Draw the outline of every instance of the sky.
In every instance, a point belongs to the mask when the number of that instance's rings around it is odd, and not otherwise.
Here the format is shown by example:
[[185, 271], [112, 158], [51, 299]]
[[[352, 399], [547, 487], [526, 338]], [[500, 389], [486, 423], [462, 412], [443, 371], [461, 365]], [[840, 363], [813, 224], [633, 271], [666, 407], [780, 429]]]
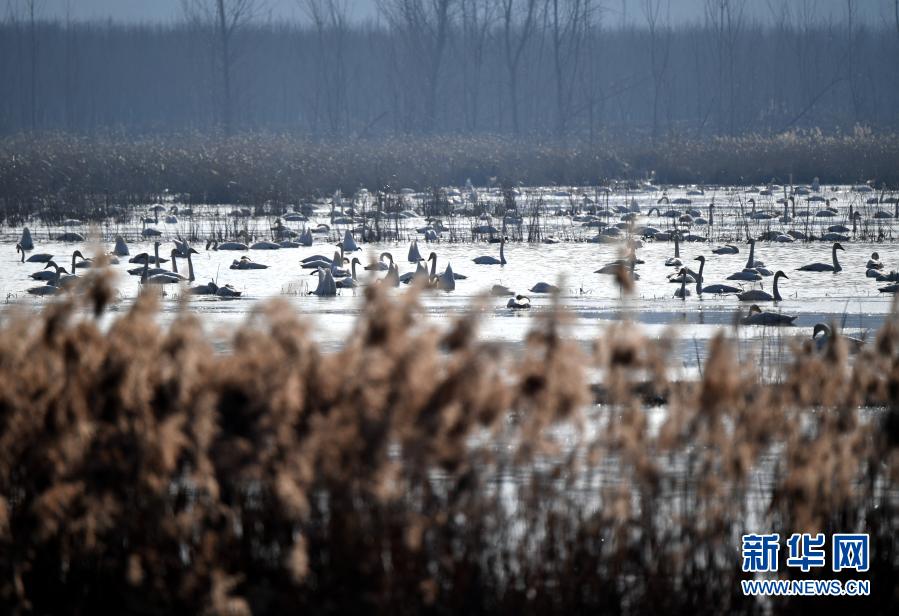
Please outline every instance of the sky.
[[[179, 19], [182, 14], [182, 0], [37, 0], [43, 16], [51, 18], [65, 18], [68, 12], [76, 20], [111, 20], [127, 22], [168, 22]], [[609, 23], [621, 23], [623, 17], [630, 21], [639, 21], [642, 16], [642, 0], [598, 0], [605, 11], [604, 22]], [[855, 0], [860, 21], [879, 24], [885, 16], [890, 16], [892, 0]], [[706, 0], [671, 0], [672, 22], [681, 23], [702, 19]], [[268, 8], [268, 13], [273, 19], [304, 20], [304, 15], [300, 7], [301, 0], [262, 0]], [[797, 5], [804, 4], [813, 5], [822, 17], [830, 16], [835, 21], [844, 21], [846, 13], [846, 0], [790, 0]], [[364, 20], [376, 17], [376, 0], [346, 0], [355, 19]], [[764, 19], [770, 15], [769, 0], [747, 0], [748, 13]], [[1, 7], [4, 1], [23, 5], [25, 0], [0, 0]]]

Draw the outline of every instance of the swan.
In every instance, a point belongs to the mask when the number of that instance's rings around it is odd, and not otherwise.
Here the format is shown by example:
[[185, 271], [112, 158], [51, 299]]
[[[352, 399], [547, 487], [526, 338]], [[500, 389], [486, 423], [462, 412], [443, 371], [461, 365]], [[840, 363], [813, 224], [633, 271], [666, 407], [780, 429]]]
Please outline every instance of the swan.
[[697, 277], [695, 274], [691, 274], [689, 268], [682, 268], [675, 273], [667, 277], [668, 281], [672, 283], [687, 283], [692, 284], [697, 282]]
[[[812, 338], [815, 344], [816, 350], [823, 351], [829, 346], [830, 342], [838, 337], [846, 341], [850, 353], [856, 353], [860, 351], [864, 345], [864, 340], [857, 338], [838, 334], [835, 336], [830, 326], [823, 323], [819, 323], [814, 326]], [[818, 337], [819, 332], [823, 335]]]
[[352, 234], [349, 230], [345, 230], [344, 238], [341, 244], [342, 249], [346, 252], [352, 252], [356, 251], [361, 250], [355, 241]]
[[758, 305], [753, 304], [750, 308], [747, 316], [741, 319], [741, 323], [745, 325], [778, 326], [785, 326], [792, 325], [797, 317], [774, 312], [762, 311]]
[[220, 243], [216, 240], [208, 240], [206, 246], [206, 250], [212, 249], [213, 250], [227, 250], [244, 251], [248, 250], [248, 246], [242, 242], [230, 241]]
[[745, 269], [753, 269], [764, 268], [764, 262], [754, 259], [754, 254], [756, 241], [754, 238], [750, 238], [748, 242], [750, 246], [750, 251], [749, 255]]
[[738, 254], [740, 249], [736, 246], [731, 244], [725, 244], [725, 245], [712, 249], [712, 253], [720, 255], [729, 254]]
[[[234, 260], [230, 266], [230, 269], [241, 270], [266, 269], [270, 266], [254, 262], [245, 255], [238, 260]], [[174, 261], [174, 253], [173, 255], [173, 263]]]
[[414, 272], [408, 272], [400, 276], [398, 280], [404, 284], [408, 284], [415, 280], [422, 280], [426, 281], [429, 280], [429, 276], [427, 268], [419, 261]]
[[516, 310], [530, 309], [530, 300], [527, 296], [519, 295], [509, 299], [506, 306], [511, 309]]
[[[56, 262], [51, 260], [45, 266], [42, 270], [30, 274], [31, 278], [38, 281], [55, 281], [58, 275], [56, 270], [57, 266]], [[52, 270], [48, 270], [48, 268], [55, 268]]]
[[391, 258], [391, 261], [387, 272], [381, 282], [390, 286], [395, 287], [399, 287], [399, 275], [398, 268]]
[[435, 278], [436, 287], [441, 290], [446, 291], [453, 291], [455, 288], [455, 282], [456, 278], [450, 264], [447, 262], [447, 266], [442, 274]]
[[283, 247], [279, 244], [274, 242], [266, 241], [262, 241], [252, 244], [248, 249], [255, 250], [277, 250]]
[[181, 275], [177, 273], [176, 254], [178, 250], [172, 249], [172, 258], [173, 270], [170, 272], [167, 271], [160, 273], [150, 275], [148, 262], [144, 263], [141, 279], [141, 284], [152, 284], [156, 285], [169, 284], [176, 284], [186, 279]]
[[778, 289], [778, 281], [780, 277], [790, 279], [783, 271], [778, 270], [774, 275], [773, 284], [773, 295], [758, 289], [749, 290], [738, 294], [739, 301], [781, 301], [782, 299]]
[[387, 252], [383, 252], [379, 257], [378, 261], [374, 262], [369, 265], [365, 266], [364, 269], [370, 271], [374, 270], [379, 271], [387, 271], [389, 268], [389, 264], [384, 262], [385, 257], [389, 259], [389, 263], [393, 264], [393, 257], [391, 253]]
[[530, 292], [537, 293], [554, 293], [554, 294], [559, 292], [559, 287], [545, 282], [539, 282], [529, 289]]
[[[217, 295], [220, 289], [220, 288], [214, 281], [210, 281], [208, 284], [192, 286], [188, 289], [191, 294], [198, 295]], [[187, 255], [189, 275], [188, 279], [190, 282], [194, 282], [195, 278], [191, 255], [194, 254], [199, 254], [194, 248], [189, 248]], [[241, 294], [237, 291], [238, 296]]]
[[28, 251], [33, 250], [34, 248], [33, 240], [30, 231], [28, 227], [24, 227], [19, 242], [19, 244], [23, 250]]
[[320, 268], [317, 273], [319, 277], [318, 284], [315, 290], [310, 293], [321, 297], [332, 297], [337, 295], [337, 287], [331, 271]]
[[159, 248], [162, 244], [157, 240], [154, 244], [154, 257], [149, 257], [147, 253], [141, 253], [129, 259], [129, 263], [143, 263], [148, 260], [155, 265], [167, 262], [169, 259], [161, 258], [159, 256]]
[[347, 276], [336, 281], [337, 288], [354, 288], [358, 286], [356, 270], [356, 265], [362, 263], [358, 258], [354, 257], [351, 262], [351, 276]]
[[410, 246], [408, 253], [408, 261], [411, 263], [416, 263], [423, 260], [418, 248], [417, 244], [417, 240], [413, 240]]
[[473, 259], [473, 262], [480, 265], [505, 265], [507, 262], [504, 256], [504, 249], [505, 237], [502, 237], [500, 243], [500, 258], [498, 259], [490, 255], [480, 256]]
[[129, 256], [129, 249], [127, 244], [121, 235], [117, 235], [115, 239], [115, 245], [112, 254], [120, 257]]
[[27, 293], [40, 296], [46, 295], [57, 294], [62, 290], [59, 284], [59, 281], [62, 274], [66, 273], [65, 269], [60, 267], [54, 262], [50, 260], [44, 268], [54, 268], [52, 272], [46, 272], [50, 276], [40, 279], [45, 280], [47, 284], [30, 288], [26, 290]]
[[667, 258], [664, 264], [665, 266], [674, 267], [680, 267], [683, 265], [680, 258], [679, 245], [679, 234], [676, 228], [673, 234], [675, 248], [674, 257]]
[[843, 269], [838, 262], [836, 250], [845, 250], [840, 243], [837, 242], [833, 244], [832, 251], [832, 264], [821, 263], [819, 262], [808, 264], [798, 268], [799, 271], [832, 272], [839, 272]]
[[16, 249], [17, 253], [21, 253], [21, 262], [47, 263], [53, 259], [53, 255], [46, 253], [39, 253], [29, 256], [26, 260], [25, 255], [26, 251], [20, 243], [16, 243]]
[[703, 293], [720, 295], [727, 294], [732, 294], [739, 293], [740, 289], [732, 286], [721, 284], [715, 284], [703, 287], [702, 285], [703, 279], [703, 272], [706, 260], [704, 256], [700, 255], [694, 259], [700, 261], [700, 267], [698, 275], [696, 278], [696, 294], [701, 296]]
[[873, 252], [871, 257], [867, 263], [866, 268], [869, 269], [880, 270], [884, 267], [881, 261], [877, 252]]
[[687, 279], [689, 278], [686, 268], [682, 268], [680, 272], [681, 283], [681, 287], [674, 292], [674, 297], [679, 298], [685, 301], [686, 297], [691, 294], [690, 290], [686, 288]]

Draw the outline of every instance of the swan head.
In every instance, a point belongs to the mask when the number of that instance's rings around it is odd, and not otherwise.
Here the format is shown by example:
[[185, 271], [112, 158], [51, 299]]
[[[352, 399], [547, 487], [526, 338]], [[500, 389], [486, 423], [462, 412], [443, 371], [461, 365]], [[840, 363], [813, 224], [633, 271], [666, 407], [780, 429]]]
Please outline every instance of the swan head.
[[814, 326], [812, 339], [815, 339], [819, 333], [824, 332], [824, 336], [831, 336], [831, 330], [829, 326], [823, 323], [819, 323]]
[[435, 252], [431, 252], [428, 257], [427, 260], [427, 261], [431, 261], [432, 260], [436, 261], [437, 257], [437, 256]]
[[754, 304], [750, 306], [749, 311], [749, 315], [750, 315], [763, 312], [762, 311], [761, 309], [758, 305]]
[[81, 252], [79, 251], [81, 250], [77, 250], [73, 252], [73, 257], [75, 257], [83, 259], [85, 258]]
[[161, 246], [161, 242], [157, 240], [157, 241], [154, 242], [154, 247], [155, 247], [159, 248], [157, 247]]
[[53, 261], [52, 260], [48, 262], [47, 263], [43, 269], [47, 269], [51, 267], [58, 269], [59, 266]]
[[784, 278], [789, 279], [789, 278], [783, 271], [779, 270], [775, 273], [775, 279], [778, 278]]
[[838, 242], [836, 242], [833, 247], [834, 250], [845, 250], [842, 245]]
[[705, 258], [703, 255], [701, 255], [696, 257], [693, 259], [702, 263], [704, 263], [706, 259]]
[[877, 252], [873, 252], [871, 256], [872, 259], [875, 260], [879, 260], [879, 255]]

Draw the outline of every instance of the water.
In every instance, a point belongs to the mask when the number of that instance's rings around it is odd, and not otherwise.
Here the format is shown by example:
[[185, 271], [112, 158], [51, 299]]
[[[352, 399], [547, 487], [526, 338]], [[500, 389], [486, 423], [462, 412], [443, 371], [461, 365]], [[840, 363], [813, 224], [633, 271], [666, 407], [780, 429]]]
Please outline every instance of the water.
[[[467, 313], [492, 285], [501, 284], [530, 296], [533, 308], [525, 313], [506, 309], [506, 298], [487, 297], [482, 305], [481, 337], [517, 346], [533, 324], [534, 315], [551, 307], [552, 298], [527, 292], [536, 282], [548, 282], [561, 286], [561, 303], [576, 316], [565, 334], [585, 343], [601, 334], [604, 326], [622, 318], [633, 319], [649, 336], [672, 335], [680, 341], [675, 350], [687, 367], [705, 354], [705, 342], [718, 331], [735, 323], [736, 312], [748, 308], [733, 296], [696, 298], [694, 285], [687, 285], [693, 294], [684, 301], [672, 297], [678, 286], [665, 278], [675, 270], [663, 264], [674, 252], [674, 243], [648, 240], [636, 252], [642, 261], [633, 296], [623, 300], [613, 278], [593, 271], [622, 255], [622, 245], [578, 241], [594, 236], [599, 229], [574, 221], [564, 210], [582, 202], [583, 195], [559, 196], [556, 189], [525, 189], [518, 200], [520, 210], [539, 212], [541, 233], [573, 240], [553, 244], [509, 241], [505, 247], [506, 265], [476, 265], [471, 260], [478, 255], [499, 255], [499, 244], [471, 240], [470, 227], [484, 223], [501, 226], [502, 218], [443, 218], [450, 229], [438, 242], [427, 242], [414, 230], [427, 222], [421, 217], [381, 223], [400, 232], [401, 241], [361, 244], [362, 252], [354, 253], [366, 264], [385, 250], [394, 254], [402, 274], [415, 268], [407, 259], [410, 238], [418, 237], [421, 254], [437, 253], [439, 273], [449, 261], [456, 273], [467, 275], [452, 292], [428, 292], [422, 298], [423, 311], [436, 326], [446, 326], [454, 316]], [[814, 323], [836, 321], [848, 332], [862, 335], [879, 327], [892, 308], [892, 295], [877, 292], [881, 284], [865, 276], [867, 260], [875, 250], [889, 269], [896, 250], [892, 242], [893, 219], [873, 219], [874, 210], [892, 210], [892, 204], [866, 204], [869, 196], [840, 187], [822, 192], [837, 208], [837, 216], [824, 219], [813, 215], [826, 204], [807, 201], [797, 205], [797, 211], [809, 210], [811, 216], [786, 223], [748, 219], [749, 197], [757, 200], [756, 208], [782, 212], [775, 195], [759, 196], [757, 189], [742, 187], [692, 195], [693, 205], [658, 205], [660, 191], [584, 192], [604, 210], [636, 203], [641, 211], [634, 224], [671, 229], [673, 219], [647, 214], [650, 207], [686, 209], [697, 208], [708, 218], [708, 203], [715, 201], [714, 225], [678, 225], [682, 230], [711, 237], [709, 242], [684, 242], [679, 248], [684, 265], [698, 271], [697, 255], [706, 255], [704, 285], [722, 282], [752, 289], [752, 284], [725, 280], [728, 275], [742, 269], [748, 257], [747, 230], [755, 237], [768, 230], [823, 233], [827, 226], [841, 223], [851, 227], [849, 208], [863, 213], [855, 238], [866, 236], [880, 241], [847, 241], [839, 255], [842, 273], [795, 271], [801, 264], [831, 261], [831, 242], [757, 242], [755, 257], [773, 271], [781, 269], [790, 277], [780, 281], [781, 303], [764, 307], [797, 316], [796, 327], [772, 332], [771, 328], [742, 327], [738, 335], [749, 346], [785, 336], [809, 337]], [[302, 258], [315, 254], [331, 255], [346, 226], [334, 225], [328, 235], [318, 235], [312, 247], [241, 252], [205, 250], [201, 241], [193, 242], [199, 252], [193, 260], [198, 284], [214, 279], [220, 284], [230, 283], [244, 294], [238, 301], [196, 296], [190, 300], [190, 308], [202, 316], [212, 335], [226, 336], [262, 300], [280, 296], [312, 322], [314, 335], [327, 348], [338, 347], [352, 331], [363, 300], [363, 289], [342, 290], [337, 298], [320, 298], [305, 293], [315, 288], [316, 277], [299, 267]], [[174, 236], [203, 236], [238, 224], [263, 238], [274, 217], [257, 217], [237, 221], [228, 215], [232, 208], [196, 207], [194, 215], [175, 224], [151, 224], [163, 232], [160, 255], [168, 258]], [[36, 308], [53, 299], [31, 297], [25, 290], [39, 284], [28, 277], [44, 264], [20, 262], [13, 247], [21, 229], [6, 229], [0, 244], [0, 287], [7, 302]], [[131, 255], [154, 251], [152, 242], [141, 238], [139, 222], [67, 228], [103, 238], [105, 250], [112, 250], [112, 237], [119, 232], [128, 238]], [[64, 228], [32, 225], [36, 252], [52, 253], [70, 270], [72, 251], [79, 247], [87, 256], [98, 252], [95, 246], [47, 241]], [[119, 310], [125, 309], [140, 291], [139, 276], [129, 276], [125, 270], [136, 267], [125, 258], [115, 266]], [[161, 320], [174, 319], [181, 290], [168, 284]], [[270, 267], [263, 270], [230, 270], [230, 263], [244, 255]], [[738, 244], [739, 255], [713, 255], [711, 247], [726, 242]], [[294, 229], [332, 220], [325, 208], [306, 223], [287, 223]], [[501, 202], [499, 194], [481, 193], [480, 204]], [[670, 200], [687, 195], [686, 188], [666, 191]], [[620, 219], [619, 212], [599, 217], [612, 225]], [[421, 209], [422, 203], [411, 196], [406, 206]], [[365, 283], [372, 275], [359, 267], [360, 280]], [[772, 279], [766, 277], [760, 286], [770, 292]], [[526, 233], [510, 224], [506, 234]], [[181, 259], [178, 270], [186, 275], [188, 263]]]

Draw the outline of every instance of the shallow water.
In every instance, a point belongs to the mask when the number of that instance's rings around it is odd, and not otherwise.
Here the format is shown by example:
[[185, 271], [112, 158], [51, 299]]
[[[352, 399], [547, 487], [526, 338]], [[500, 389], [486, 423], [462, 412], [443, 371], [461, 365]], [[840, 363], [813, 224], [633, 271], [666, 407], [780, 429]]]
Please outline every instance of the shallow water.
[[[678, 286], [665, 278], [675, 270], [663, 264], [674, 252], [674, 243], [646, 240], [636, 255], [646, 263], [635, 268], [640, 277], [632, 297], [623, 300], [613, 278], [593, 271], [622, 255], [622, 245], [571, 241], [554, 244], [513, 242], [505, 244], [506, 266], [473, 264], [473, 257], [499, 254], [499, 244], [461, 240], [459, 229], [473, 223], [453, 218], [455, 232], [444, 234], [444, 241], [427, 242], [419, 236], [419, 248], [423, 256], [436, 252], [439, 273], [449, 261], [455, 272], [466, 275], [453, 292], [428, 292], [421, 298], [424, 311], [438, 326], [469, 310], [475, 300], [496, 283], [531, 296], [533, 309], [526, 314], [505, 308], [506, 298], [488, 297], [482, 307], [481, 337], [519, 345], [537, 313], [550, 308], [552, 298], [527, 292], [538, 281], [560, 285], [562, 304], [576, 316], [567, 334], [585, 342], [601, 333], [603, 324], [626, 318], [635, 320], [652, 336], [668, 333], [681, 341], [675, 348], [686, 366], [705, 354], [705, 342], [721, 328], [733, 325], [737, 311], [748, 307], [732, 296], [698, 298], [694, 293], [684, 301], [672, 297]], [[220, 284], [230, 283], [244, 294], [238, 301], [194, 296], [189, 305], [205, 319], [212, 333], [226, 333], [261, 300], [280, 296], [313, 321], [315, 337], [326, 347], [337, 347], [351, 332], [363, 298], [362, 289], [340, 291], [337, 298], [320, 298], [305, 293], [315, 287], [315, 277], [299, 267], [301, 259], [312, 254], [332, 255], [344, 227], [334, 226], [328, 236], [317, 236], [313, 247], [241, 252], [205, 250], [199, 241], [193, 261], [198, 284], [214, 278]], [[798, 266], [812, 262], [831, 262], [830, 242], [757, 242], [755, 257], [773, 271], [781, 269], [790, 277], [780, 281], [781, 302], [767, 308], [798, 316], [795, 327], [772, 332], [771, 328], [742, 327], [738, 336], [747, 343], [779, 341], [781, 336], [809, 336], [814, 323], [836, 321], [848, 332], [863, 333], [875, 330], [892, 309], [892, 295], [877, 292], [881, 284], [865, 276], [867, 259], [876, 250], [888, 269], [897, 251], [896, 243], [847, 241], [839, 255], [842, 273], [796, 272]], [[812, 217], [785, 224], [775, 220], [746, 222], [747, 198], [756, 198], [759, 209], [782, 210], [772, 197], [761, 197], [745, 188], [716, 191], [715, 225], [694, 226], [690, 232], [711, 236], [715, 242], [684, 242], [679, 249], [684, 264], [698, 271], [697, 255], [706, 255], [704, 285], [722, 282], [751, 289], [752, 284], [725, 281], [728, 275], [743, 268], [750, 252], [743, 236], [745, 226], [755, 237], [765, 230], [811, 229], [817, 233], [830, 224], [847, 223], [849, 205], [865, 213], [869, 238], [875, 223], [885, 237], [891, 236], [893, 220], [871, 220], [871, 208], [892, 210], [893, 205], [865, 205], [868, 195], [849, 192], [845, 187], [824, 193], [838, 207], [838, 216], [820, 220]], [[44, 264], [20, 262], [13, 245], [22, 229], [5, 229], [0, 250], [0, 288], [8, 303], [38, 306], [53, 300], [31, 297], [25, 290], [38, 284], [28, 277]], [[598, 232], [557, 212], [573, 199], [544, 191], [537, 202], [546, 214], [546, 234], [570, 237], [590, 237]], [[209, 208], [180, 223], [155, 225], [163, 231], [161, 256], [169, 257], [172, 238], [214, 229], [227, 210]], [[598, 199], [604, 208], [636, 202], [642, 210], [635, 223], [670, 229], [671, 219], [646, 214], [661, 192], [615, 194]], [[70, 270], [72, 250], [79, 248], [87, 255], [98, 252], [85, 244], [72, 244], [43, 240], [62, 229], [32, 227], [36, 252], [52, 253]], [[407, 258], [409, 241], [362, 244], [357, 256], [366, 264], [384, 250], [393, 253], [402, 273], [415, 270]], [[153, 250], [152, 242], [139, 239], [140, 226], [108, 225], [91, 231], [109, 242], [115, 233], [125, 233], [132, 255]], [[114, 267], [121, 311], [140, 291], [139, 277], [127, 275], [126, 269], [137, 267], [124, 258]], [[173, 319], [178, 307], [179, 288], [167, 285], [162, 320]], [[231, 261], [245, 255], [270, 267], [263, 270], [229, 270]], [[726, 241], [739, 245], [739, 255], [713, 255], [712, 247]], [[660, 207], [706, 209], [711, 199], [709, 190], [706, 196], [693, 196], [694, 204]], [[426, 224], [422, 217], [402, 220], [403, 229], [414, 237], [416, 228]], [[249, 229], [267, 229], [272, 220], [256, 217], [244, 222]], [[330, 221], [327, 211], [305, 224]], [[824, 204], [811, 202], [796, 210], [824, 208]], [[670, 199], [687, 194], [683, 190], [666, 192]], [[372, 275], [359, 267], [360, 280], [368, 281]], [[760, 287], [770, 292], [772, 278], [765, 278]], [[179, 259], [179, 272], [187, 273], [187, 261]], [[606, 217], [615, 223], [620, 215]], [[538, 200], [528, 194], [527, 202]]]

